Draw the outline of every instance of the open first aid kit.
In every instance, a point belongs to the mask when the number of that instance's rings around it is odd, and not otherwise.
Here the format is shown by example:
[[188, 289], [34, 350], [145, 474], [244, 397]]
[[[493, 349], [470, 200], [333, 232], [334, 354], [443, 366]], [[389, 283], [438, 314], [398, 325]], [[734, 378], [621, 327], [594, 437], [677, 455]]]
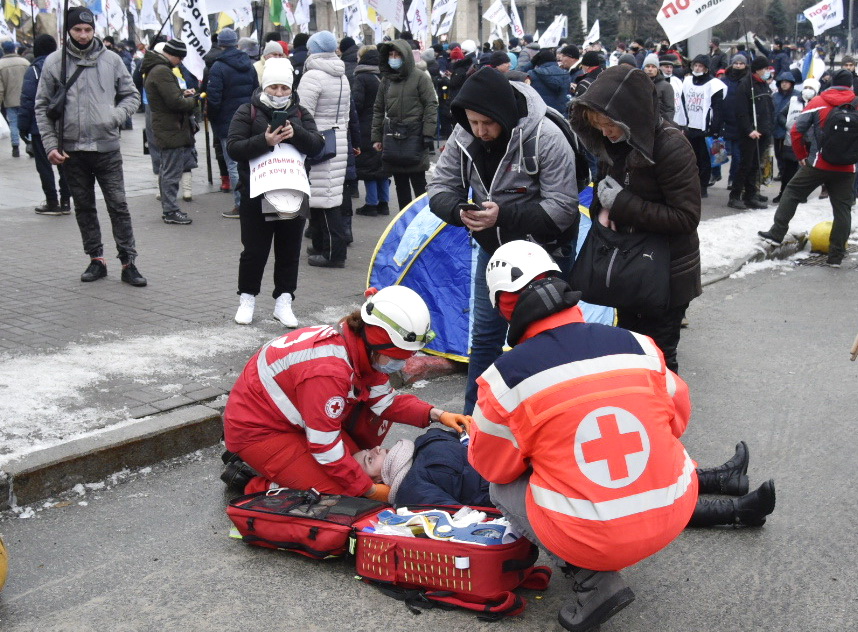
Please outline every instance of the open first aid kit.
[[551, 569], [534, 566], [539, 554], [537, 547], [528, 540], [515, 534], [501, 514], [495, 508], [443, 507], [414, 506], [395, 510], [387, 503], [366, 499], [287, 489], [276, 489], [239, 497], [229, 503], [227, 513], [235, 526], [232, 536], [254, 545], [289, 550], [318, 559], [341, 556], [349, 552], [354, 558], [357, 575], [386, 594], [402, 601], [414, 612], [439, 604], [478, 611], [483, 618], [496, 619], [522, 613], [527, 602], [513, 592], [517, 587], [544, 590], [550, 581]]

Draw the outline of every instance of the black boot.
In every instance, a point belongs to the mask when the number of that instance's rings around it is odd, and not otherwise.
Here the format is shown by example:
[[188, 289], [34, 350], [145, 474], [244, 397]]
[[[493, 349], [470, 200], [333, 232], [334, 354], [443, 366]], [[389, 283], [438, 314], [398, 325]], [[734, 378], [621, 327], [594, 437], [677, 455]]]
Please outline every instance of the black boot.
[[688, 526], [695, 527], [706, 527], [720, 525], [744, 526], [751, 527], [762, 526], [766, 521], [766, 517], [774, 511], [776, 499], [774, 480], [769, 480], [761, 485], [757, 490], [738, 498], [709, 500], [705, 499], [698, 499], [694, 512]]
[[749, 481], [746, 475], [749, 461], [749, 452], [745, 442], [741, 441], [736, 446], [736, 451], [733, 457], [721, 466], [710, 468], [698, 468], [697, 472], [699, 483], [699, 492], [703, 494], [724, 494], [734, 496], [741, 496], [748, 493]]
[[344, 236], [347, 245], [353, 244], [352, 223], [352, 215], [342, 215], [342, 224]]
[[613, 571], [594, 571], [567, 564], [563, 569], [564, 574], [573, 579], [574, 599], [559, 609], [558, 620], [562, 627], [573, 632], [583, 632], [596, 628], [635, 600], [635, 596], [631, 588], [626, 585], [619, 572]]
[[248, 465], [236, 454], [229, 451], [224, 451], [221, 458], [225, 466], [220, 478], [230, 490], [243, 493], [246, 485], [253, 478], [259, 474]]
[[356, 209], [355, 214], [370, 217], [374, 217], [378, 215], [378, 206], [376, 205], [365, 204], [365, 205]]

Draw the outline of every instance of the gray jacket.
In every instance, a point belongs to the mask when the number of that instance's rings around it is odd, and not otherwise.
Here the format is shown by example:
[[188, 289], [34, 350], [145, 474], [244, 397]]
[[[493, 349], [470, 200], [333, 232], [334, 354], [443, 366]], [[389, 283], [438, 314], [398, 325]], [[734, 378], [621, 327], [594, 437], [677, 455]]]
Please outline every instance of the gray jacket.
[[[99, 38], [94, 38], [91, 47], [82, 54], [72, 46], [68, 46], [67, 78], [71, 77], [79, 64], [85, 68], [67, 93], [64, 117], [60, 118], [64, 123], [64, 151], [91, 151], [106, 152], [118, 150], [120, 146], [120, 125], [139, 108], [140, 96], [121, 57], [106, 50]], [[57, 50], [48, 56], [43, 67], [35, 102], [35, 112], [40, 133], [47, 154], [58, 147], [58, 121], [53, 121], [46, 116], [46, 109], [52, 96], [56, 93], [60, 85], [62, 50]]]
[[558, 246], [567, 246], [576, 236], [579, 216], [574, 151], [561, 130], [545, 116], [547, 107], [535, 89], [520, 82], [511, 82], [511, 86], [525, 95], [528, 114], [521, 118], [511, 134], [507, 149], [491, 182], [483, 182], [473, 163], [469, 148], [480, 141], [458, 124], [449, 138], [436, 166], [435, 174], [427, 189], [432, 211], [448, 223], [463, 227], [456, 204], [468, 201], [470, 187], [474, 203], [492, 201], [498, 204], [500, 211], [496, 226], [473, 234], [474, 239], [490, 254], [503, 243], [519, 239], [529, 239], [545, 246], [550, 252]]

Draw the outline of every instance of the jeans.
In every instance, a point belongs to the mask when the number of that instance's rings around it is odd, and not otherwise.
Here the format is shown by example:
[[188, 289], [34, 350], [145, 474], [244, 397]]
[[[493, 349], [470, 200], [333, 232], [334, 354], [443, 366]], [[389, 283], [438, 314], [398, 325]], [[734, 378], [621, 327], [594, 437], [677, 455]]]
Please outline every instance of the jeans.
[[103, 256], [103, 247], [96, 206], [95, 191], [95, 181], [100, 186], [111, 222], [113, 235], [118, 251], [118, 258], [125, 264], [133, 261], [137, 255], [129, 210], [126, 202], [121, 152], [117, 150], [109, 152], [94, 152], [74, 151], [68, 152], [69, 157], [64, 164], [66, 178], [74, 201], [76, 218], [82, 238], [84, 250], [92, 258]]
[[[43, 191], [48, 202], [53, 201], [57, 201], [57, 195], [56, 182], [53, 170], [53, 166], [49, 161], [40, 135], [34, 133], [31, 137], [36, 167], [38, 173], [40, 178]], [[60, 198], [67, 199], [71, 198], [71, 194], [66, 181], [64, 169], [63, 165], [58, 165]]]
[[833, 213], [833, 224], [830, 237], [830, 254], [846, 255], [846, 243], [851, 230], [851, 208], [855, 199], [853, 190], [855, 173], [828, 171], [805, 165], [801, 167], [785, 188], [775, 214], [770, 233], [778, 239], [783, 239], [799, 204], [818, 186], [825, 184], [828, 190]]
[[286, 220], [267, 221], [262, 213], [257, 209], [241, 208], [240, 213], [241, 237], [243, 248], [239, 261], [238, 294], [247, 293], [255, 296], [259, 294], [264, 271], [273, 241], [274, 249], [274, 287], [273, 298], [278, 298], [281, 294], [288, 293], [294, 298], [297, 283], [303, 233], [305, 222], [303, 217]]
[[[497, 309], [491, 305], [486, 278], [486, 268], [491, 257], [482, 247], [478, 247], [478, 251], [474, 283], [474, 299], [472, 331], [465, 396], [464, 414], [472, 414], [477, 401], [477, 387], [476, 380], [501, 354], [506, 338], [508, 324]], [[560, 267], [562, 278], [567, 277], [574, 259], [570, 250], [568, 255], [553, 257]]]
[[426, 181], [425, 172], [418, 172], [416, 173], [398, 173], [393, 175], [400, 210], [404, 209], [411, 201], [426, 192]]
[[11, 143], [13, 147], [17, 147], [20, 142], [20, 131], [18, 127], [18, 121], [19, 107], [6, 107], [6, 119], [7, 119], [11, 134]]
[[376, 206], [380, 202], [389, 202], [389, 191], [390, 183], [389, 179], [383, 179], [381, 180], [366, 180], [365, 183], [366, 193], [365, 204], [372, 206]]
[[227, 139], [222, 138], [221, 142], [223, 157], [226, 163], [230, 181], [230, 184], [233, 191], [234, 203], [236, 207], [240, 206], [241, 197], [240, 193], [237, 189], [237, 185], [239, 177], [238, 174], [237, 162], [230, 157], [227, 150]]

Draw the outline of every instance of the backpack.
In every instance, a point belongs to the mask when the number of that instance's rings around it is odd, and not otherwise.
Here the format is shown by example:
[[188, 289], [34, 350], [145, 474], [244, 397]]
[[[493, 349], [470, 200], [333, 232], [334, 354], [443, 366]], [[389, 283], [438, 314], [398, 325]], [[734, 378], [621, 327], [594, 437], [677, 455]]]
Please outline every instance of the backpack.
[[[564, 116], [552, 107], [547, 107], [545, 118], [550, 121], [559, 128], [572, 148], [575, 156], [577, 190], [578, 194], [587, 187], [590, 181], [589, 163], [582, 144]], [[538, 144], [538, 137], [541, 130], [541, 123], [537, 135], [536, 143], [525, 143], [525, 154], [524, 159], [526, 171], [531, 174], [538, 173], [539, 167], [536, 152]], [[531, 149], [534, 151], [532, 157], [527, 151]]]
[[829, 112], [822, 130], [822, 136], [819, 145], [819, 155], [827, 162], [833, 165], [853, 165], [858, 163], [858, 112], [856, 108], [857, 100], [832, 108]]

